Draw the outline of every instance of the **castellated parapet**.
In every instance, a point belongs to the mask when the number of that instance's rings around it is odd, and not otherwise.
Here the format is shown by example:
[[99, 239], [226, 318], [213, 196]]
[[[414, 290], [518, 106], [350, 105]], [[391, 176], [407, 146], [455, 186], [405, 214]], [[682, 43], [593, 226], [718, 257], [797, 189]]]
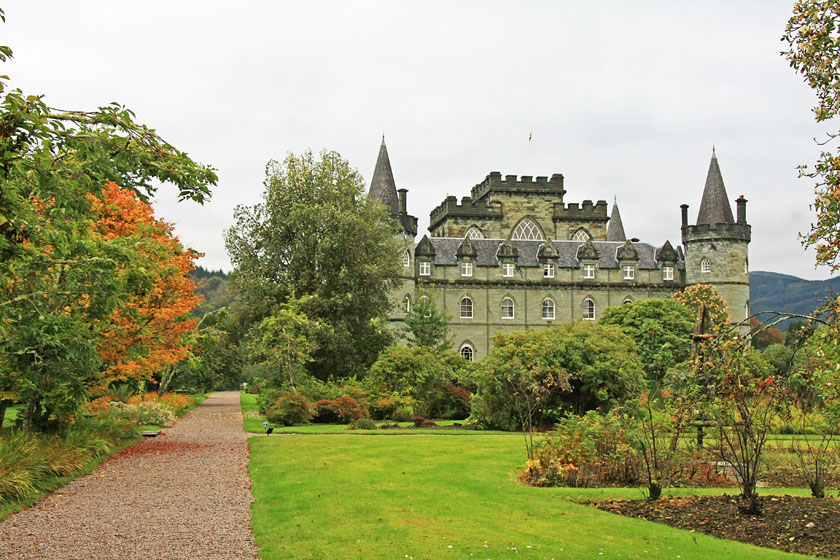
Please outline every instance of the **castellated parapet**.
[[721, 240], [725, 239], [737, 241], [751, 242], [751, 226], [747, 224], [742, 224], [738, 223], [732, 224], [720, 223], [712, 225], [710, 224], [686, 225], [682, 227], [682, 238], [684, 244], [688, 242], [706, 240]]
[[594, 203], [590, 200], [585, 200], [580, 204], [576, 203], [560, 204], [555, 204], [553, 220], [556, 222], [563, 221], [570, 221], [579, 222], [583, 221], [590, 222], [599, 222], [606, 223], [609, 219], [607, 215], [607, 201], [600, 200]]
[[558, 197], [558, 202], [562, 202], [562, 198], [565, 193], [564, 186], [564, 178], [562, 174], [556, 173], [549, 178], [545, 176], [539, 176], [535, 178], [528, 176], [506, 175], [503, 180], [501, 172], [490, 172], [483, 181], [472, 188], [471, 193], [471, 198], [477, 201], [495, 192], [501, 193], [534, 194], [546, 194]]

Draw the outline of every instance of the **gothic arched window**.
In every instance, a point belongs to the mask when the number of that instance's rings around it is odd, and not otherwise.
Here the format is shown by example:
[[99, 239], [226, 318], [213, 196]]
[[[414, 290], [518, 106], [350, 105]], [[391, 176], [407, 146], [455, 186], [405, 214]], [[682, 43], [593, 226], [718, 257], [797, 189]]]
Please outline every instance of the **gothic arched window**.
[[534, 221], [529, 218], [524, 218], [515, 227], [511, 235], [511, 240], [545, 240], [538, 225]]
[[484, 239], [484, 236], [479, 227], [474, 225], [469, 227], [465, 234], [464, 238], [477, 239]]
[[411, 265], [411, 260], [410, 253], [407, 249], [403, 254], [403, 266], [406, 267], [410, 267]]
[[700, 267], [701, 273], [710, 273], [711, 271], [711, 263], [709, 259], [707, 258], [703, 258], [700, 264]]
[[583, 228], [579, 228], [574, 234], [571, 239], [572, 241], [585, 242], [591, 239], [591, 235]]

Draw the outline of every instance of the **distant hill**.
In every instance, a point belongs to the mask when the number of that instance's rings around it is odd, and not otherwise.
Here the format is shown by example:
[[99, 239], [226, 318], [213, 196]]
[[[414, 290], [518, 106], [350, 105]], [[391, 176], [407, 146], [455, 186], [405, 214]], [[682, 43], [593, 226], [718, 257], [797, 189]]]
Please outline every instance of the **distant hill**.
[[[772, 272], [756, 271], [750, 273], [750, 309], [752, 313], [763, 311], [775, 311], [802, 314], [809, 314], [832, 294], [840, 293], [840, 276], [822, 281], [805, 280], [794, 276]], [[786, 330], [787, 324], [781, 324], [780, 329]]]

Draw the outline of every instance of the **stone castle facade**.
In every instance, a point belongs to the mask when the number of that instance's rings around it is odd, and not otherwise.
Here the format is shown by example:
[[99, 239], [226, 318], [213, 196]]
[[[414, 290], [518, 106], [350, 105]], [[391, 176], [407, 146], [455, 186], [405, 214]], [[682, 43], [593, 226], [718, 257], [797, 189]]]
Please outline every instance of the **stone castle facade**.
[[566, 203], [563, 174], [548, 177], [514, 176], [492, 172], [460, 201], [449, 195], [430, 215], [429, 233], [416, 242], [417, 219], [407, 213], [407, 189], [397, 189], [383, 137], [369, 195], [382, 201], [398, 222], [410, 246], [403, 255], [404, 279], [394, 294], [394, 307], [390, 319], [396, 326], [419, 297], [429, 297], [450, 316], [450, 334], [455, 348], [467, 359], [480, 359], [488, 353], [495, 332], [547, 327], [560, 322], [596, 320], [605, 308], [647, 298], [666, 298], [692, 284], [712, 284], [726, 302], [731, 321], [738, 322], [749, 316], [748, 247], [752, 230], [746, 220], [746, 200], [741, 196], [736, 200], [737, 218], [733, 216], [714, 150], [696, 223], [688, 224], [688, 205], [682, 205], [682, 244], [675, 247], [668, 241], [654, 245], [626, 236], [616, 202], [608, 217], [606, 201]]

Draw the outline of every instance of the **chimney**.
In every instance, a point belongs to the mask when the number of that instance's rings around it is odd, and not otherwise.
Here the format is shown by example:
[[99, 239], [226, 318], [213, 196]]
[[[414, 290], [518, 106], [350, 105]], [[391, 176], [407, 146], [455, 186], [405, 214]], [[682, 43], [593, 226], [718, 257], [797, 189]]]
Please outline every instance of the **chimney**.
[[747, 201], [742, 194], [736, 201], [737, 209], [737, 223], [740, 224], [746, 225], [746, 205]]
[[407, 189], [398, 189], [399, 205], [399, 214], [407, 214]]
[[687, 226], [688, 224], [688, 210], [689, 206], [687, 204], [683, 204], [680, 206], [681, 210], [682, 222], [682, 226], [683, 228]]

